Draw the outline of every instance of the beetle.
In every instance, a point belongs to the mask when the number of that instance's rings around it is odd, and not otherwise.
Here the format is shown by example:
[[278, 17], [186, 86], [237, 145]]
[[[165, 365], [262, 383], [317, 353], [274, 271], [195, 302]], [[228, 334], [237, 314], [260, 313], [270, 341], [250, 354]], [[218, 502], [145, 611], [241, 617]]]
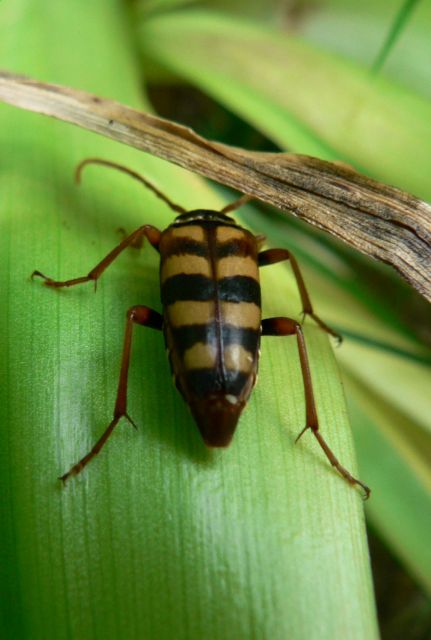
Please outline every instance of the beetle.
[[90, 451], [60, 478], [63, 482], [76, 475], [98, 454], [123, 416], [136, 427], [127, 410], [127, 387], [133, 325], [138, 324], [163, 332], [171, 369], [177, 387], [189, 406], [204, 442], [209, 447], [225, 447], [230, 444], [240, 416], [249, 398], [257, 378], [261, 336], [296, 336], [304, 387], [306, 407], [306, 425], [297, 438], [310, 428], [330, 462], [350, 484], [361, 486], [367, 499], [371, 490], [341, 465], [320, 432], [307, 351], [301, 324], [292, 318], [278, 317], [262, 319], [259, 268], [283, 261], [289, 261], [298, 286], [303, 308], [303, 318], [310, 317], [325, 331], [341, 340], [340, 336], [315, 314], [296, 259], [288, 249], [260, 249], [266, 238], [254, 235], [227, 215], [253, 198], [244, 195], [219, 211], [201, 209], [188, 211], [172, 201], [143, 176], [124, 166], [98, 158], [87, 158], [79, 164], [76, 171], [77, 183], [85, 166], [95, 164], [114, 168], [129, 175], [142, 183], [179, 215], [163, 232], [150, 225], [143, 225], [126, 237], [85, 276], [63, 281], [53, 280], [36, 269], [31, 276], [43, 279], [45, 285], [54, 288], [70, 287], [92, 281], [96, 284], [104, 271], [127, 247], [140, 246], [145, 238], [160, 253], [160, 280], [163, 314], [140, 304], [128, 309], [117, 395], [112, 419], [105, 431]]

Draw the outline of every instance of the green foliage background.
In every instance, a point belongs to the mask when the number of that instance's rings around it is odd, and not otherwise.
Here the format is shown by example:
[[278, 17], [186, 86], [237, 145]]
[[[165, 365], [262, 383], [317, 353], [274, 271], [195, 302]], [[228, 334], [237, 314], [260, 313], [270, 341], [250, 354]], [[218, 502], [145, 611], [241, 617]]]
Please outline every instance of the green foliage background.
[[[231, 448], [209, 454], [170, 380], [160, 335], [137, 329], [130, 384], [130, 412], [140, 427], [138, 434], [121, 425], [101, 457], [63, 491], [55, 479], [88, 449], [109, 419], [116, 388], [125, 310], [137, 302], [159, 308], [157, 258], [148, 247], [139, 256], [130, 251], [108, 270], [94, 297], [90, 287], [55, 293], [28, 280], [35, 267], [57, 278], [83, 274], [118, 242], [117, 227], [132, 229], [147, 221], [163, 229], [173, 217], [163, 204], [123, 176], [90, 168], [79, 191], [72, 183], [73, 168], [82, 157], [100, 155], [140, 170], [185, 207], [220, 207], [228, 197], [185, 171], [70, 126], [0, 105], [0, 284], [5, 311], [0, 321], [3, 350], [0, 412], [3, 429], [0, 475], [4, 496], [0, 505], [0, 631], [3, 638], [308, 638], [378, 638], [361, 498], [334, 473], [311, 437], [292, 445], [304, 421], [303, 391], [294, 339], [267, 339], [263, 346], [260, 380]], [[5, 0], [0, 5], [0, 65], [39, 79], [80, 88], [149, 110], [144, 87], [189, 81], [281, 147], [330, 159], [342, 159], [373, 176], [429, 198], [431, 108], [427, 94], [423, 28], [431, 19], [426, 3], [417, 5], [379, 75], [369, 71], [396, 18], [383, 3], [331, 2], [287, 21], [295, 35], [281, 29], [282, 3], [224, 3], [85, 1]], [[255, 231], [267, 234], [269, 244], [289, 247], [299, 256], [317, 311], [347, 336], [336, 354], [346, 391], [362, 476], [374, 493], [367, 507], [370, 523], [426, 591], [431, 589], [430, 520], [430, 470], [429, 351], [425, 345], [429, 312], [394, 275], [282, 215], [247, 205], [240, 217]], [[340, 374], [328, 338], [307, 322], [306, 333], [322, 430], [345, 465], [357, 472]], [[300, 315], [300, 303], [289, 269], [280, 265], [263, 271], [264, 315]], [[391, 62], [400, 46], [405, 52], [398, 67]]]

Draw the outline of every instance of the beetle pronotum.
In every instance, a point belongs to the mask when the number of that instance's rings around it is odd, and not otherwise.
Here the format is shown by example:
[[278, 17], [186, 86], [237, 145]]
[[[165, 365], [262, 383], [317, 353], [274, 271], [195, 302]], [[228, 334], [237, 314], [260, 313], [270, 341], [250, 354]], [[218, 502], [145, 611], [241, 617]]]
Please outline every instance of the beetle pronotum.
[[88, 158], [78, 166], [76, 175], [79, 182], [82, 169], [92, 163], [115, 168], [128, 174], [141, 182], [180, 215], [162, 232], [150, 225], [143, 225], [127, 237], [85, 276], [58, 282], [35, 270], [32, 275], [43, 278], [45, 285], [57, 288], [73, 286], [90, 281], [95, 282], [125, 248], [139, 244], [145, 237], [160, 254], [160, 277], [163, 314], [142, 305], [128, 309], [117, 396], [112, 420], [92, 449], [60, 479], [66, 481], [70, 476], [77, 475], [98, 454], [122, 417], [134, 424], [127, 412], [127, 386], [133, 324], [139, 324], [163, 331], [171, 368], [177, 387], [189, 406], [205, 443], [209, 447], [226, 447], [230, 443], [241, 413], [248, 400], [256, 380], [261, 335], [283, 336], [296, 335], [304, 385], [306, 406], [306, 425], [297, 438], [310, 428], [330, 462], [349, 483], [360, 485], [368, 498], [371, 490], [342, 466], [320, 433], [307, 352], [301, 325], [293, 319], [285, 317], [261, 319], [261, 296], [259, 280], [259, 267], [289, 260], [300, 292], [304, 318], [309, 315], [323, 330], [336, 337], [340, 337], [315, 314], [297, 262], [293, 255], [286, 249], [259, 250], [265, 238], [253, 234], [239, 225], [227, 215], [252, 198], [243, 196], [220, 211], [204, 210], [187, 211], [173, 202], [146, 179], [126, 167], [96, 158]]

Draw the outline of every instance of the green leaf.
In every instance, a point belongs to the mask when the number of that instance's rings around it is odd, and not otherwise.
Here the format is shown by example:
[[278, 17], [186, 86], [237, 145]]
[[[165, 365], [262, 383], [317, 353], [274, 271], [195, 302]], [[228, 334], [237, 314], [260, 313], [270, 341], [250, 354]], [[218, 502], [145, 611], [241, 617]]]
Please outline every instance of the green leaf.
[[[3, 426], [0, 473], [4, 496], [1, 506], [0, 553], [1, 579], [0, 630], [2, 638], [178, 638], [245, 639], [253, 636], [290, 639], [376, 638], [377, 631], [360, 494], [335, 473], [309, 434], [295, 447], [294, 438], [304, 424], [304, 397], [295, 340], [268, 338], [263, 349], [260, 380], [231, 447], [225, 451], [206, 451], [184, 404], [171, 383], [161, 336], [152, 331], [136, 329], [129, 393], [131, 414], [140, 427], [137, 433], [126, 424], [119, 426], [99, 458], [63, 490], [56, 478], [89, 449], [110, 419], [115, 395], [126, 308], [140, 302], [159, 309], [157, 255], [147, 246], [141, 256], [130, 250], [105, 273], [95, 296], [90, 285], [56, 292], [28, 279], [35, 267], [54, 277], [71, 277], [88, 272], [119, 240], [117, 228], [133, 229], [145, 221], [164, 228], [173, 216], [159, 200], [125, 177], [95, 167], [88, 170], [79, 191], [72, 181], [74, 165], [85, 156], [104, 156], [140, 170], [185, 207], [220, 207], [220, 199], [200, 180], [177, 168], [72, 127], [0, 105], [0, 142], [2, 151], [0, 233], [3, 350], [0, 418]], [[132, 104], [140, 104], [140, 86], [121, 2], [21, 2], [0, 4], [0, 38], [3, 64], [14, 70], [86, 89]], [[354, 455], [339, 376], [327, 337], [311, 325], [306, 331], [322, 431], [344, 464], [355, 473]], [[276, 267], [264, 275], [266, 314], [291, 313], [287, 298], [290, 285], [279, 282]]]
[[429, 180], [431, 149], [429, 126], [431, 119], [431, 104], [420, 96], [381, 77], [371, 78], [368, 69], [320, 50], [299, 39], [267, 26], [205, 11], [192, 10], [156, 17], [141, 24], [140, 40], [143, 53], [195, 84], [244, 118], [281, 146], [290, 150], [331, 160], [344, 160], [384, 182], [397, 185], [425, 198], [431, 198]]
[[[387, 39], [387, 34], [394, 32], [394, 25], [404, 21], [403, 8], [414, 3], [407, 0], [403, 3], [389, 3], [385, 0], [364, 0], [359, 3], [355, 0], [329, 0], [319, 6], [308, 4], [308, 11], [303, 11], [300, 20], [295, 20], [295, 14], [287, 25], [298, 35], [313, 44], [361, 63], [370, 68]], [[421, 95], [431, 98], [431, 67], [429, 63], [431, 48], [429, 33], [431, 22], [431, 5], [427, 2], [417, 2], [413, 11], [408, 17], [408, 22], [403, 24], [403, 32], [398, 34], [398, 38], [384, 64], [384, 74]]]

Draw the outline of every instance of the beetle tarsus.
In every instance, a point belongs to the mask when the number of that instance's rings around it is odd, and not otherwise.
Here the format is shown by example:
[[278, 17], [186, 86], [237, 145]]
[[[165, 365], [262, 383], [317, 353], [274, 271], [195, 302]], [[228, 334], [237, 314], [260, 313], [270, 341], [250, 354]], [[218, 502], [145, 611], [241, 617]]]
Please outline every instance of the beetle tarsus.
[[129, 414], [125, 413], [124, 412], [123, 416], [135, 430], [138, 430], [138, 426], [136, 424], [130, 416]]
[[37, 270], [34, 270], [30, 276], [33, 281], [35, 277], [38, 277], [44, 280], [45, 281], [44, 284], [51, 282], [52, 282], [52, 279], [44, 275], [44, 274]]
[[295, 439], [295, 445], [305, 433], [308, 429], [310, 429], [312, 428], [308, 425], [306, 425], [301, 431]]
[[342, 344], [343, 337], [337, 332], [330, 327], [322, 320], [312, 311], [310, 312], [305, 312], [305, 316], [311, 317], [319, 327], [332, 336], [337, 339], [338, 345]]

